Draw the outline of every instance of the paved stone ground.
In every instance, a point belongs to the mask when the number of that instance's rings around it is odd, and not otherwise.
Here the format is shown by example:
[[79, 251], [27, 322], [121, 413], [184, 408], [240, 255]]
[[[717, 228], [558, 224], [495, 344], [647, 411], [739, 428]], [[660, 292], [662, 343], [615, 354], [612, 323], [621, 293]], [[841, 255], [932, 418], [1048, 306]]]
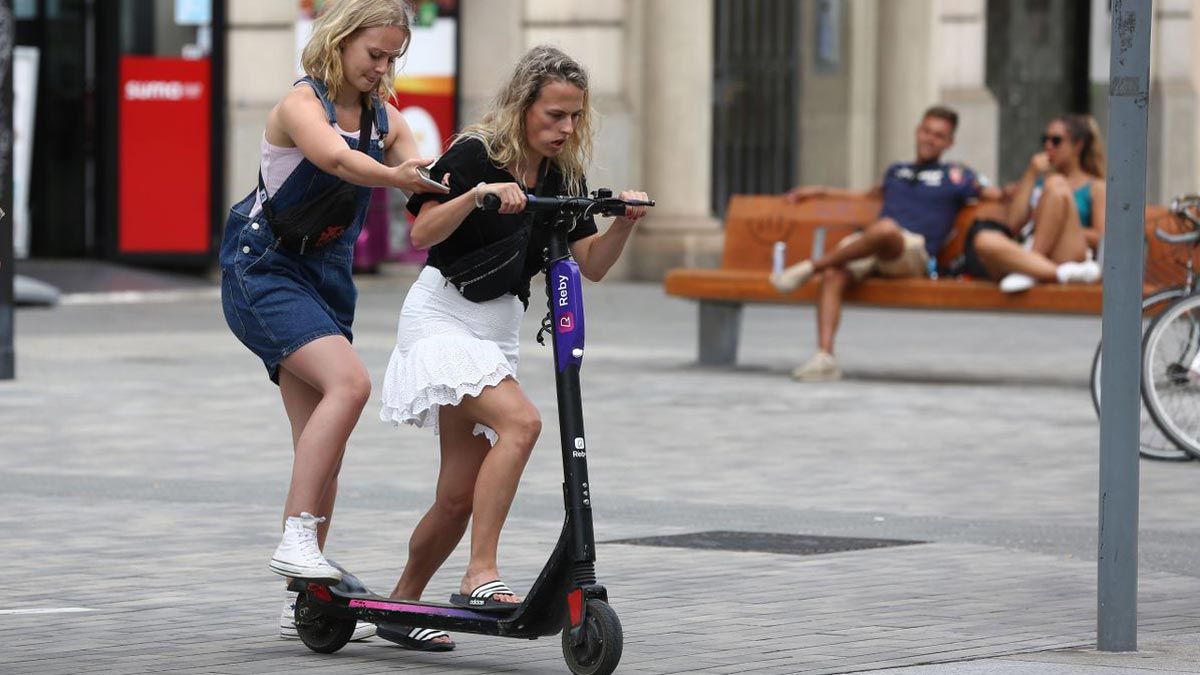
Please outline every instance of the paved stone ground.
[[[1143, 653], [1105, 656], [1086, 649], [1094, 641], [1097, 425], [1085, 385], [1099, 320], [854, 310], [847, 314], [839, 352], [849, 379], [829, 385], [793, 384], [785, 373], [813, 347], [810, 310], [756, 307], [747, 312], [741, 368], [726, 370], [695, 367], [695, 307], [666, 297], [654, 285], [602, 284], [588, 288], [588, 347], [583, 380], [599, 540], [719, 529], [915, 539], [927, 544], [807, 557], [600, 544], [598, 568], [627, 634], [621, 673], [833, 673], [895, 668], [911, 673], [1200, 672], [1186, 650], [1200, 626], [1200, 526], [1195, 521], [1200, 465], [1142, 463], [1140, 621]], [[324, 657], [276, 636], [282, 584], [266, 570], [290, 464], [286, 425], [277, 395], [252, 357], [226, 331], [212, 292], [201, 290], [128, 305], [131, 296], [69, 296], [63, 307], [18, 312], [18, 380], [0, 386], [0, 518], [11, 582], [0, 605], [0, 673], [565, 672], [557, 638], [526, 642], [462, 635], [450, 654], [414, 654], [375, 639]], [[409, 530], [428, 501], [436, 468], [435, 444], [427, 432], [385, 426], [368, 406], [349, 448], [329, 554], [384, 593], [403, 563]], [[531, 341], [540, 313], [526, 316], [521, 378], [547, 419], [543, 440], [528, 470], [500, 551], [507, 582], [529, 587], [562, 522], [550, 353]], [[381, 375], [391, 348], [396, 312], [412, 273], [404, 269], [363, 279], [356, 344], [374, 377]], [[434, 597], [452, 592], [466, 558], [458, 552], [430, 587]]]

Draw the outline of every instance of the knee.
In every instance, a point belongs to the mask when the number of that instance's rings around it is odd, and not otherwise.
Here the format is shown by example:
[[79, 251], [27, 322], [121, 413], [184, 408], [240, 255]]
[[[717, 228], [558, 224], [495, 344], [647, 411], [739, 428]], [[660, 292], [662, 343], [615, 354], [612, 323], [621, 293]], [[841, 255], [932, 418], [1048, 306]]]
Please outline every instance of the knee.
[[873, 239], [877, 242], [875, 250], [885, 257], [893, 257], [901, 254], [904, 247], [904, 229], [895, 221], [889, 218], [885, 218], [878, 221], [869, 227], [869, 231]]
[[371, 395], [371, 383], [369, 375], [365, 369], [359, 368], [348, 372], [338, 379], [331, 391], [335, 396], [360, 409], [364, 408]]
[[1006, 239], [1003, 235], [997, 232], [984, 230], [979, 232], [975, 235], [973, 244], [976, 253], [984, 255], [988, 254], [996, 250]]
[[890, 218], [883, 218], [870, 226], [871, 232], [882, 239], [894, 239], [902, 243], [903, 233], [903, 228], [894, 220]]
[[511, 416], [508, 420], [503, 430], [499, 432], [501, 436], [505, 436], [526, 453], [531, 452], [542, 430], [542, 421], [538, 412], [534, 407], [528, 406], [520, 412]]
[[1045, 178], [1043, 185], [1043, 194], [1050, 196], [1069, 196], [1072, 192], [1070, 186], [1065, 177], [1060, 174], [1051, 174]]

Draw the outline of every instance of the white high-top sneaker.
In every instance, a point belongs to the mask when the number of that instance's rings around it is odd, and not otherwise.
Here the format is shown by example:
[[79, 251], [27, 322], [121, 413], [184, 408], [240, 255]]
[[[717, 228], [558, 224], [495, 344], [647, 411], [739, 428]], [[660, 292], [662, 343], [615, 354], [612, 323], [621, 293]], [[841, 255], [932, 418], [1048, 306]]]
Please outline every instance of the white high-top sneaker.
[[335, 583], [341, 580], [341, 572], [326, 561], [319, 548], [317, 538], [317, 524], [326, 521], [324, 517], [316, 517], [304, 511], [299, 517], [288, 517], [285, 522], [283, 537], [269, 563], [269, 568], [274, 572], [284, 576], [308, 580]]

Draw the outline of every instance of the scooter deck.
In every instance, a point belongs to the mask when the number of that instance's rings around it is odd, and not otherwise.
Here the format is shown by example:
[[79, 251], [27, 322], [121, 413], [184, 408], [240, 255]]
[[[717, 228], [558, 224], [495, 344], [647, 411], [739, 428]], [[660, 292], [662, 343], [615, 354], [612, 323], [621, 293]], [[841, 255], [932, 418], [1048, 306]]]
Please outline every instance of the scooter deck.
[[446, 603], [396, 600], [373, 593], [356, 576], [334, 561], [328, 562], [342, 572], [342, 580], [333, 586], [293, 578], [288, 588], [312, 597], [323, 613], [375, 623], [394, 623], [454, 631], [531, 639], [560, 633], [567, 617], [566, 596], [573, 584], [569, 577], [566, 548], [570, 530], [569, 516], [549, 560], [522, 603], [508, 611], [481, 611]]
[[[345, 599], [345, 607], [356, 610], [371, 610], [371, 613], [379, 612], [447, 617], [456, 619], [477, 620], [496, 622], [504, 621], [517, 613], [522, 605], [515, 605], [511, 611], [479, 611], [447, 603], [421, 601], [399, 600], [379, 595], [367, 588], [364, 583], [353, 574], [335, 562], [329, 561], [342, 572], [342, 579], [338, 584], [327, 587], [333, 597]], [[309, 582], [301, 579], [293, 579], [289, 586], [291, 590], [302, 592], [308, 588]]]

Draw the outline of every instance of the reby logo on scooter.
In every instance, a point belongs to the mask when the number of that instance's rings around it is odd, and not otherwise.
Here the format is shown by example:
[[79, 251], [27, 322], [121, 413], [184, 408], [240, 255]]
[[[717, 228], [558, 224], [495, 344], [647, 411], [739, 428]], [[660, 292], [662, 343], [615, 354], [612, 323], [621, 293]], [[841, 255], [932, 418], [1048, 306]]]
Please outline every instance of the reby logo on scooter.
[[[557, 303], [559, 307], [567, 307], [569, 304], [569, 278], [565, 275], [560, 274], [557, 288], [558, 292]], [[574, 320], [573, 313], [569, 311], [565, 311], [559, 316], [557, 324], [557, 329], [559, 333], [564, 333], [571, 332], [574, 328]]]

